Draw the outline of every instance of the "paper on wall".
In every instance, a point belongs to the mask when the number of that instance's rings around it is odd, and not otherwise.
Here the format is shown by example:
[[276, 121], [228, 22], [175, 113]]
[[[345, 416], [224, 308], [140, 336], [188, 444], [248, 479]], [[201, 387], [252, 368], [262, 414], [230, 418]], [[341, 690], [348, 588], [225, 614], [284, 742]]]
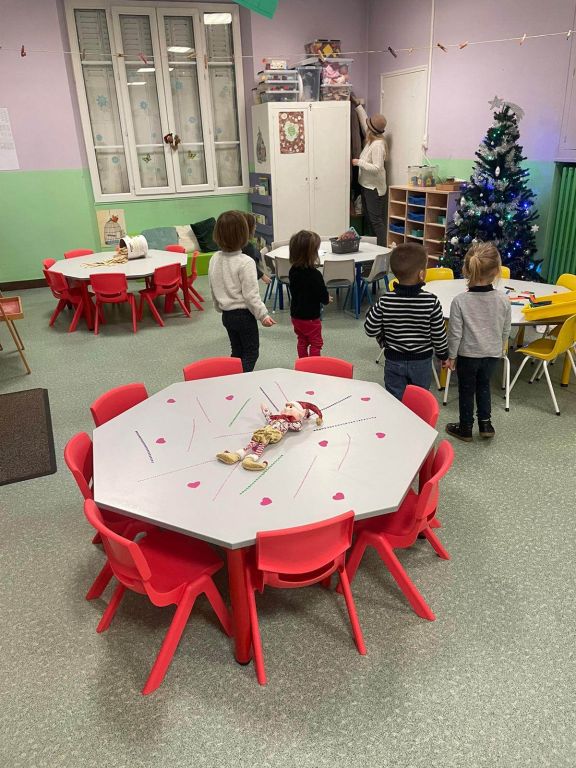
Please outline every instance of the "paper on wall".
[[0, 170], [18, 170], [19, 166], [17, 154], [9, 117], [8, 108], [0, 108]]

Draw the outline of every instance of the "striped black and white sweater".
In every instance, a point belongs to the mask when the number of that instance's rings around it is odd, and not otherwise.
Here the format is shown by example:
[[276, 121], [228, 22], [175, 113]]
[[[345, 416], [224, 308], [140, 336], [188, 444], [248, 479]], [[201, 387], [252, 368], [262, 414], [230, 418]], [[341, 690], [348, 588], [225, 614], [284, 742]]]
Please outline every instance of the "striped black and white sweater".
[[422, 290], [422, 284], [414, 285], [397, 284], [392, 292], [386, 293], [368, 310], [364, 325], [367, 336], [378, 337], [379, 344], [384, 347], [386, 358], [392, 360], [418, 360], [432, 357], [433, 353], [442, 360], [448, 358], [447, 338], [441, 304], [438, 298], [432, 294]]

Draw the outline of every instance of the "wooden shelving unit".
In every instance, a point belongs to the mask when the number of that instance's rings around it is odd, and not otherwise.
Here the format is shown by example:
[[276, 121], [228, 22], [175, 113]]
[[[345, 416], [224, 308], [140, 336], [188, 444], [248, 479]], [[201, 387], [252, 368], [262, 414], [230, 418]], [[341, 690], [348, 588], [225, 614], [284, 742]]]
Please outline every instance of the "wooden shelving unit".
[[[389, 191], [387, 234], [387, 242], [389, 247], [403, 243], [412, 242], [424, 245], [431, 261], [436, 262], [443, 251], [446, 234], [447, 223], [451, 221], [462, 193], [458, 191], [451, 192], [438, 190], [434, 187], [390, 186]], [[393, 227], [403, 228], [403, 231], [395, 231]]]

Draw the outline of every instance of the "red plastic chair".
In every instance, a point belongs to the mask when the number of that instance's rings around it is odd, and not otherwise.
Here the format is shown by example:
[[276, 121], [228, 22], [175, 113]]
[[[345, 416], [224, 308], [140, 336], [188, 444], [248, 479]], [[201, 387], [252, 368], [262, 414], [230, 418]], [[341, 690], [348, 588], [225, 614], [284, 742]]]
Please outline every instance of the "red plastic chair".
[[102, 304], [110, 304], [127, 303], [131, 306], [133, 331], [135, 334], [137, 330], [137, 313], [136, 300], [134, 295], [128, 291], [128, 287], [126, 275], [115, 273], [100, 273], [91, 275], [90, 279], [90, 283], [94, 291], [97, 309], [94, 328], [95, 335], [99, 334], [99, 325], [101, 317]]
[[57, 318], [66, 306], [71, 305], [75, 307], [75, 311], [69, 327], [68, 332], [74, 332], [76, 329], [81, 316], [84, 310], [84, 298], [80, 288], [69, 286], [68, 282], [62, 274], [45, 269], [43, 273], [53, 296], [59, 301], [49, 321], [49, 327], [53, 326]]
[[67, 259], [76, 258], [78, 257], [90, 255], [94, 253], [94, 251], [90, 249], [76, 249], [74, 250], [68, 251], [64, 253], [64, 258]]
[[350, 379], [353, 378], [353, 364], [337, 358], [316, 356], [316, 357], [298, 358], [295, 362], [294, 369], [298, 371], [321, 374]]
[[179, 264], [170, 264], [155, 269], [150, 288], [140, 290], [139, 321], [143, 317], [144, 301], [148, 304], [151, 312], [156, 321], [160, 326], [164, 327], [164, 322], [153, 302], [158, 296], [165, 296], [165, 303], [164, 312], [170, 311], [175, 299], [188, 318], [191, 314], [177, 294], [181, 287], [181, 269]]
[[[84, 499], [93, 499], [93, 443], [88, 434], [82, 432], [73, 436], [68, 442], [64, 450], [64, 459], [74, 478]], [[106, 510], [101, 510], [102, 517], [106, 525], [115, 532], [131, 539], [138, 533], [154, 530], [156, 526]], [[108, 563], [106, 563], [86, 594], [86, 599], [91, 600], [100, 596], [108, 584], [112, 576], [112, 571]], [[102, 540], [97, 532], [93, 539], [93, 543], [97, 544]]]
[[351, 544], [354, 522], [354, 512], [350, 511], [341, 515], [325, 521], [295, 528], [257, 533], [255, 550], [252, 560], [247, 559], [246, 574], [254, 661], [257, 678], [261, 686], [267, 684], [255, 597], [255, 590], [262, 592], [266, 585], [276, 588], [297, 588], [328, 581], [333, 573], [337, 572], [345, 600], [356, 645], [360, 654], [365, 655], [366, 650], [345, 566], [345, 555]]
[[162, 682], [179, 642], [197, 597], [205, 593], [227, 636], [232, 634], [230, 614], [212, 578], [215, 573], [222, 568], [223, 563], [208, 544], [171, 531], [156, 529], [137, 542], [132, 541], [114, 532], [106, 525], [98, 508], [89, 498], [84, 505], [84, 512], [91, 525], [99, 532], [113, 574], [119, 582], [97, 627], [99, 633], [108, 629], [126, 589], [146, 595], [155, 606], [162, 607], [174, 604], [176, 608], [172, 621], [142, 692], [146, 695], [157, 689]]
[[217, 357], [213, 358], [208, 358], [196, 361], [184, 367], [183, 370], [184, 380], [189, 381], [235, 374], [243, 372], [242, 363], [239, 358], [231, 357]]
[[[195, 251], [192, 258], [191, 269], [191, 274], [188, 275], [186, 267], [182, 267], [182, 278], [183, 282], [182, 286], [183, 292], [187, 293], [188, 300], [193, 303], [198, 310], [205, 311], [199, 302], [203, 302], [204, 299], [193, 286], [194, 281], [198, 278], [196, 264], [199, 251]], [[175, 244], [166, 246], [165, 250], [176, 253], [185, 254], [186, 250], [183, 246]]]
[[[407, 385], [401, 402], [430, 426], [435, 429], [439, 414], [439, 405], [437, 400], [429, 391], [417, 386], [411, 385]], [[432, 449], [426, 458], [420, 470], [419, 477], [419, 490], [421, 491], [425, 483], [430, 479], [433, 460], [434, 458], [434, 449]], [[440, 522], [433, 517], [429, 524], [433, 527], [441, 527]]]
[[438, 504], [440, 479], [445, 476], [453, 462], [454, 452], [451, 443], [444, 439], [440, 444], [432, 465], [432, 475], [418, 495], [411, 489], [396, 512], [361, 521], [356, 524], [355, 530], [358, 534], [347, 563], [348, 575], [351, 583], [368, 545], [375, 548], [417, 615], [431, 621], [435, 619], [434, 614], [400, 563], [393, 550], [412, 546], [420, 533], [424, 534], [440, 558], [448, 560], [450, 556], [429, 526], [428, 519], [434, 512]]
[[48, 258], [43, 260], [42, 264], [43, 266], [43, 270], [48, 270], [52, 265], [56, 263], [56, 259]]
[[148, 398], [148, 394], [144, 383], [129, 383], [112, 389], [102, 395], [94, 401], [90, 407], [91, 412], [96, 428], [142, 402]]

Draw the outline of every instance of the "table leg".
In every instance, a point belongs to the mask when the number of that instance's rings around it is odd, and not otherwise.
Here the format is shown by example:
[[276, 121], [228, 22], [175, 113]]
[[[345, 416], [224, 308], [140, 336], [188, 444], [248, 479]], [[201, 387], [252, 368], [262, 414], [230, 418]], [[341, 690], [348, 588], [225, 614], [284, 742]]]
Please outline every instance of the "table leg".
[[92, 303], [89, 292], [89, 282], [84, 280], [79, 281], [83, 299], [84, 307], [84, 314], [88, 329], [92, 331], [94, 326], [92, 308]]
[[561, 382], [561, 387], [566, 387], [570, 384], [571, 368], [570, 360], [568, 354], [564, 354], [564, 361]]
[[251, 639], [249, 610], [245, 578], [245, 563], [247, 548], [227, 550], [229, 587], [232, 609], [232, 617], [235, 647], [235, 658], [239, 664], [248, 664], [251, 658]]
[[181, 272], [182, 288], [183, 298], [183, 302], [189, 312], [191, 310], [188, 283], [187, 267], [182, 265]]

